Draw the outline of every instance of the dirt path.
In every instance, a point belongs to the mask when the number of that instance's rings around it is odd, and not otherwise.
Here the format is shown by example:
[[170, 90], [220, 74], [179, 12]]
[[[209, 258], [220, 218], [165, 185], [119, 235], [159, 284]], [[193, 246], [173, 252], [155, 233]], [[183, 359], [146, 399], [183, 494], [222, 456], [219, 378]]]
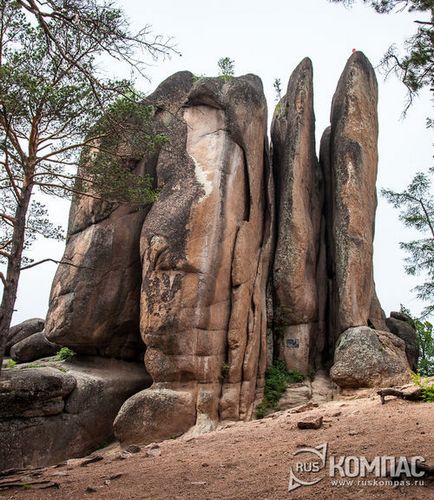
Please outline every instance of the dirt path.
[[[211, 433], [186, 441], [179, 439], [160, 443], [159, 456], [147, 457], [145, 449], [119, 460], [120, 450], [112, 447], [100, 453], [105, 459], [84, 467], [79, 465], [84, 459], [73, 460], [62, 466], [44, 470], [39, 479], [49, 479], [58, 483], [60, 487], [41, 490], [20, 489], [0, 491], [0, 496], [8, 498], [57, 499], [80, 499], [88, 497], [98, 499], [230, 499], [330, 499], [381, 498], [386, 500], [398, 498], [423, 499], [434, 499], [434, 481], [426, 481], [425, 486], [365, 486], [360, 484], [333, 486], [327, 468], [315, 476], [304, 474], [305, 479], [324, 478], [314, 486], [303, 486], [289, 493], [288, 484], [290, 470], [297, 460], [292, 454], [300, 447], [328, 444], [329, 455], [346, 455], [365, 456], [371, 461], [376, 455], [403, 456], [423, 456], [430, 465], [434, 465], [434, 405], [393, 400], [381, 405], [378, 397], [346, 401], [333, 401], [303, 413], [293, 414], [286, 412], [272, 418], [245, 423], [235, 423]], [[324, 426], [318, 430], [298, 430], [297, 421], [309, 415], [323, 415]]]

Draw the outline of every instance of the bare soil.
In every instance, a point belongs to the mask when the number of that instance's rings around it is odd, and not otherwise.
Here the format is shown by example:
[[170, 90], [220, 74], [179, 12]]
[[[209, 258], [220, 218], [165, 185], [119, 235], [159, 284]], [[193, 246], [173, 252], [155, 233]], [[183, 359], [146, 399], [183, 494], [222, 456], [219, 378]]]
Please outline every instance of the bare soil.
[[[331, 401], [301, 413], [281, 412], [265, 419], [244, 423], [230, 423], [215, 431], [197, 438], [169, 440], [159, 444], [160, 456], [147, 456], [147, 449], [143, 446], [138, 453], [122, 454], [128, 458], [120, 458], [121, 451], [116, 444], [98, 452], [104, 459], [82, 467], [83, 459], [69, 460], [66, 464], [45, 469], [36, 475], [38, 481], [50, 480], [58, 486], [40, 490], [28, 486], [0, 491], [0, 496], [5, 498], [58, 499], [82, 499], [87, 497], [98, 499], [322, 499], [434, 499], [434, 480], [425, 480], [425, 485], [373, 486], [356, 483], [361, 479], [355, 478], [352, 485], [333, 486], [327, 467], [315, 475], [303, 474], [304, 479], [323, 478], [314, 486], [303, 486], [288, 493], [288, 483], [290, 470], [300, 458], [293, 455], [299, 448], [317, 446], [328, 442], [328, 455], [345, 455], [364, 456], [371, 460], [377, 455], [400, 456], [423, 456], [429, 465], [434, 466], [434, 405], [392, 399], [382, 406], [377, 395], [359, 399]], [[323, 416], [323, 427], [317, 430], [301, 430], [296, 426], [299, 420], [316, 415]], [[383, 482], [391, 478], [378, 478]]]

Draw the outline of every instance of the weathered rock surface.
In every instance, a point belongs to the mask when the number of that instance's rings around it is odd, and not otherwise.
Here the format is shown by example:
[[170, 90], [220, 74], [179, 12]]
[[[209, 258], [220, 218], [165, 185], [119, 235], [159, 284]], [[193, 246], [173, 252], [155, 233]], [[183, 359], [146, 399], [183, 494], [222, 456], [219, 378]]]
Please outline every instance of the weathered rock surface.
[[323, 417], [321, 416], [314, 415], [312, 416], [307, 416], [297, 422], [297, 427], [300, 429], [314, 429], [316, 430], [321, 428], [323, 424]]
[[285, 360], [289, 369], [295, 369], [307, 374], [310, 368], [319, 369], [328, 368], [333, 357], [336, 340], [343, 331], [349, 328], [363, 325], [387, 332], [384, 313], [377, 298], [373, 276], [373, 242], [376, 204], [377, 146], [378, 129], [377, 108], [377, 85], [374, 70], [362, 52], [356, 52], [350, 57], [339, 81], [333, 100], [331, 112], [331, 126], [326, 129], [321, 140], [319, 167], [315, 152], [312, 69], [310, 61], [306, 59], [300, 63], [289, 80], [287, 93], [276, 108], [272, 126], [272, 154], [276, 204], [276, 247], [274, 257], [272, 279], [274, 346], [278, 350], [273, 355]]
[[377, 116], [377, 84], [374, 70], [362, 52], [355, 52], [349, 59], [337, 87], [333, 100], [331, 115], [331, 128], [326, 131], [322, 143], [322, 166], [327, 183], [326, 196], [326, 205], [330, 212], [327, 216], [329, 275], [331, 280], [329, 294], [331, 307], [329, 334], [336, 337], [345, 330], [352, 327], [371, 324], [379, 324], [378, 320], [384, 317], [375, 294], [372, 262], [375, 212], [377, 203], [376, 194], [378, 121]]
[[[145, 364], [155, 383], [143, 401], [159, 401], [159, 391], [168, 389], [190, 394], [196, 425], [210, 427], [221, 418], [250, 419], [254, 402], [263, 384], [266, 359], [266, 325], [265, 294], [270, 246], [270, 182], [267, 162], [266, 105], [260, 80], [252, 75], [231, 79], [226, 82], [219, 78], [201, 79], [193, 85], [190, 74], [175, 75], [163, 83], [166, 98], [161, 118], [166, 122], [170, 146], [159, 155], [156, 171], [160, 192], [158, 200], [147, 215], [142, 229], [141, 252], [143, 267], [141, 305], [141, 332], [146, 345]], [[183, 96], [177, 91], [180, 77], [185, 89]], [[143, 436], [150, 439], [145, 425]], [[172, 427], [165, 437], [176, 432]], [[179, 431], [184, 432], [184, 425], [180, 423]], [[177, 419], [174, 405], [173, 420]]]
[[16, 368], [3, 371], [0, 387], [0, 469], [44, 466], [57, 463], [71, 457], [78, 457], [86, 455], [113, 436], [113, 422], [119, 409], [128, 397], [150, 385], [151, 381], [142, 364], [128, 363], [116, 360], [87, 357], [66, 362], [48, 363], [52, 367], [28, 368]]
[[192, 427], [196, 421], [196, 415], [195, 400], [190, 392], [175, 391], [169, 389], [145, 390], [136, 394], [126, 401], [120, 410], [114, 423], [115, 437], [124, 445], [132, 443], [147, 444], [172, 437], [177, 437]]
[[[273, 165], [271, 172], [266, 134], [267, 112], [261, 81], [254, 74], [231, 79], [203, 78], [195, 81], [191, 72], [179, 72], [164, 81], [148, 99], [154, 108], [152, 130], [166, 134], [165, 146], [142, 160], [130, 158], [137, 175], [152, 174], [159, 194], [153, 205], [139, 208], [104, 203], [95, 199], [77, 198], [72, 205], [65, 258], [75, 266], [60, 265], [54, 281], [45, 331], [49, 340], [72, 347], [76, 352], [128, 359], [143, 358], [153, 384], [124, 403], [115, 421], [115, 433], [122, 443], [148, 443], [184, 433], [192, 436], [213, 429], [219, 420], [249, 419], [263, 391], [265, 368], [274, 358], [284, 359], [289, 369], [307, 372], [329, 367], [339, 337], [332, 377], [343, 387], [355, 387], [403, 378], [408, 367], [401, 339], [388, 333], [384, 315], [375, 292], [372, 263], [376, 195], [377, 151], [377, 86], [374, 71], [365, 56], [357, 51], [349, 60], [339, 82], [332, 104], [331, 123], [321, 141], [320, 166], [315, 153], [312, 65], [306, 58], [291, 75], [286, 94], [276, 109], [272, 125]], [[67, 398], [63, 414], [80, 416], [86, 400], [95, 394], [95, 385], [76, 373], [77, 389]], [[333, 395], [333, 388], [325, 375], [299, 392], [300, 398], [325, 400]]]
[[399, 385], [409, 380], [410, 369], [405, 352], [405, 342], [392, 333], [374, 330], [368, 327], [363, 326], [351, 328], [342, 333], [337, 343], [336, 347], [334, 364], [330, 371], [331, 379], [342, 388], [353, 388], [392, 385]]
[[5, 354], [8, 355], [12, 346], [17, 343], [35, 333], [43, 331], [45, 324], [45, 320], [38, 318], [32, 318], [16, 325], [10, 328], [6, 341]]
[[279, 357], [285, 359], [288, 369], [295, 369], [307, 375], [311, 360], [317, 353], [322, 351], [325, 341], [323, 302], [320, 299], [319, 277], [326, 272], [321, 267], [323, 262], [320, 258], [321, 230], [321, 221], [323, 202], [322, 177], [315, 150], [315, 119], [313, 107], [313, 71], [311, 61], [306, 58], [299, 64], [290, 77], [286, 94], [276, 107], [271, 130], [273, 168], [277, 214], [277, 229], [272, 281], [274, 290], [274, 328], [279, 337]]
[[64, 400], [74, 389], [76, 385], [76, 380], [72, 375], [64, 373], [58, 369], [47, 367], [39, 368], [12, 369], [3, 371], [0, 381], [0, 419], [14, 417], [30, 417], [50, 415], [61, 413], [64, 408]]
[[[72, 348], [77, 352], [130, 360], [142, 360], [144, 348], [139, 329], [139, 313], [141, 274], [139, 243], [142, 225], [149, 207], [110, 203], [97, 198], [86, 196], [75, 196], [70, 209], [67, 239], [63, 260], [71, 265], [59, 265], [52, 286], [45, 331], [49, 340]], [[140, 176], [152, 174], [155, 159], [151, 153], [148, 159], [129, 158], [128, 167]]]
[[19, 363], [23, 363], [54, 355], [60, 348], [59, 346], [49, 341], [46, 337], [44, 332], [39, 332], [31, 335], [13, 345], [10, 351], [11, 358]]
[[294, 384], [290, 384], [285, 392], [282, 396], [279, 401], [279, 409], [283, 410], [292, 408], [306, 403], [311, 400], [312, 396], [312, 389], [311, 385], [309, 381], [307, 381]]
[[332, 400], [334, 396], [334, 385], [331, 381], [327, 373], [323, 371], [319, 371], [315, 375], [313, 380], [305, 380], [299, 383], [290, 384], [285, 392], [279, 400], [279, 409], [283, 410], [293, 408], [307, 403], [310, 401], [317, 403], [321, 403]]
[[416, 331], [407, 321], [403, 321], [394, 317], [386, 318], [386, 323], [388, 328], [390, 332], [397, 336], [405, 342], [405, 348], [407, 357], [411, 370], [416, 371], [418, 362], [419, 354], [419, 349], [417, 336]]

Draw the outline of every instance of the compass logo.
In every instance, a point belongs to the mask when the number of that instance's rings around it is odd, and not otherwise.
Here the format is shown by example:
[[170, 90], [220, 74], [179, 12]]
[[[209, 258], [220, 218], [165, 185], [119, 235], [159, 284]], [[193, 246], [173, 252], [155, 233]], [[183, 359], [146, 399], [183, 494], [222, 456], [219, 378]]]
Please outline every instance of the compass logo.
[[320, 472], [326, 466], [328, 444], [324, 443], [316, 447], [306, 447], [298, 449], [294, 454], [294, 457], [304, 454], [310, 454], [312, 459], [297, 462], [294, 468], [291, 467], [288, 487], [288, 491], [292, 491], [302, 486], [310, 486], [316, 484], [324, 478], [322, 477], [316, 478], [310, 481], [303, 479], [304, 473], [308, 473], [311, 475]]
[[328, 443], [324, 443], [315, 447], [304, 447], [297, 450], [293, 456], [297, 461], [290, 471], [288, 490], [290, 492], [302, 486], [313, 486], [322, 480], [326, 474], [320, 473], [327, 468], [332, 485], [338, 487], [355, 485], [360, 486], [423, 486], [425, 473], [424, 457], [418, 456], [409, 457], [403, 456], [377, 456], [370, 459], [364, 456], [328, 456]]

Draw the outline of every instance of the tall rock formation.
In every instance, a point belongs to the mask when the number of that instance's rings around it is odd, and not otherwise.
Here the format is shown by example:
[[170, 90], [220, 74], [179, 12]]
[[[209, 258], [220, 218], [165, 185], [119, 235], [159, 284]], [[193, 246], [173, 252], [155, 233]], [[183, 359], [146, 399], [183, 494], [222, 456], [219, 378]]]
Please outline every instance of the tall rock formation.
[[373, 242], [376, 204], [377, 146], [378, 129], [377, 108], [377, 84], [374, 71], [366, 57], [359, 51], [350, 57], [339, 81], [332, 103], [331, 124], [323, 134], [320, 149], [320, 168], [315, 151], [312, 68], [310, 60], [304, 59], [291, 75], [286, 94], [276, 108], [271, 131], [272, 147], [272, 162], [276, 188], [276, 243], [271, 281], [273, 300], [273, 324], [277, 356], [285, 360], [288, 368], [306, 373], [312, 368], [331, 367], [336, 341], [342, 332], [352, 327], [367, 326], [387, 331], [382, 310], [377, 299], [373, 277]]
[[[367, 383], [360, 361], [356, 377], [349, 372], [359, 352], [371, 358], [370, 380], [381, 380], [388, 374], [399, 375], [407, 365], [403, 341], [377, 330], [387, 330], [374, 287], [372, 261], [376, 201], [377, 145], [377, 86], [374, 71], [363, 53], [352, 54], [340, 79], [332, 104], [331, 123], [323, 135], [319, 162], [316, 156], [312, 64], [308, 58], [302, 61], [291, 76], [286, 94], [276, 108], [272, 126], [272, 169], [268, 155], [266, 103], [260, 79], [252, 74], [236, 78], [194, 78], [190, 72], [179, 72], [164, 81], [148, 99], [154, 108], [152, 130], [167, 135], [167, 141], [158, 151], [143, 159], [132, 159], [137, 175], [152, 175], [159, 194], [152, 206], [135, 208], [124, 205], [110, 205], [94, 199], [77, 198], [72, 205], [65, 257], [73, 266], [60, 266], [54, 280], [45, 332], [49, 340], [82, 353], [129, 359], [142, 358], [153, 385], [126, 400], [114, 421], [114, 432], [121, 442], [149, 442], [189, 432], [194, 433], [213, 429], [219, 420], [251, 418], [256, 403], [263, 394], [265, 368], [276, 358], [284, 359], [288, 368], [308, 374], [311, 369], [329, 369], [338, 346], [332, 377], [352, 387]], [[371, 351], [384, 344], [386, 355]]]
[[[140, 249], [143, 266], [141, 300], [141, 333], [146, 346], [145, 365], [154, 381], [153, 386], [125, 404], [115, 423], [115, 432], [122, 441], [129, 440], [139, 418], [142, 440], [154, 440], [154, 421], [173, 419], [178, 428], [169, 428], [172, 435], [186, 431], [194, 422], [200, 430], [213, 428], [219, 419], [246, 419], [251, 417], [254, 402], [263, 385], [266, 359], [266, 322], [265, 289], [268, 275], [271, 229], [270, 175], [267, 157], [267, 109], [260, 79], [252, 75], [226, 80], [218, 78], [202, 79], [195, 83], [176, 109], [162, 111], [169, 126], [169, 148], [159, 155], [156, 172], [161, 193], [143, 223]], [[143, 407], [153, 409], [143, 414]]]
[[324, 321], [324, 303], [319, 282], [324, 274], [321, 250], [321, 221], [323, 201], [322, 177], [315, 149], [315, 119], [313, 107], [313, 72], [311, 60], [306, 58], [299, 64], [290, 77], [286, 94], [277, 105], [271, 129], [273, 171], [275, 182], [276, 214], [277, 228], [272, 280], [274, 295], [274, 316], [273, 323], [279, 357], [285, 360], [288, 368], [297, 370], [306, 374], [316, 355], [322, 351], [325, 340]]
[[373, 244], [375, 221], [375, 213], [377, 204], [376, 185], [378, 154], [377, 149], [378, 129], [377, 106], [378, 93], [375, 73], [364, 53], [356, 52], [349, 59], [338, 83], [332, 104], [330, 128], [326, 130], [322, 139], [320, 157], [326, 183], [326, 212], [329, 290], [329, 333], [332, 344], [344, 330], [352, 327], [368, 325], [378, 329], [387, 330], [384, 320], [384, 315], [378, 302], [373, 276]]

